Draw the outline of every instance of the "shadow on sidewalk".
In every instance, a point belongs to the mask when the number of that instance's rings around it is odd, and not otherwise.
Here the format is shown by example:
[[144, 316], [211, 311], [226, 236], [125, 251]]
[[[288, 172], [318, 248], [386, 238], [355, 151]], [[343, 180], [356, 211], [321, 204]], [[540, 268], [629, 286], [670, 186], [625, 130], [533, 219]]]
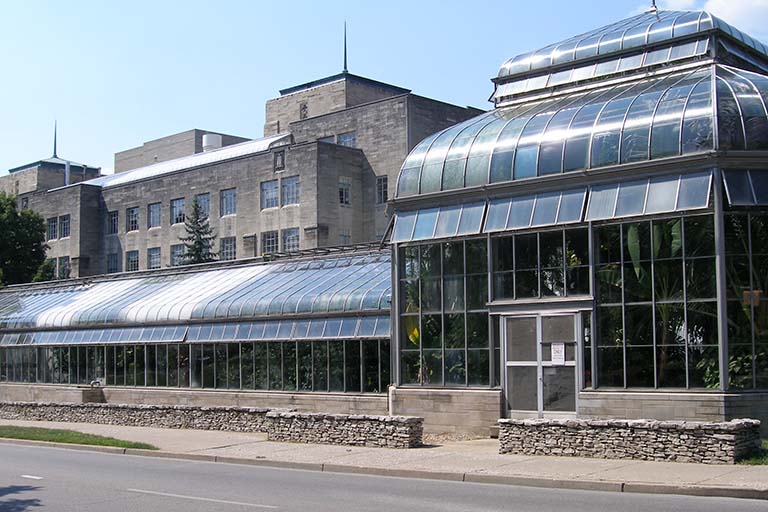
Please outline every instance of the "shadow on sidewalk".
[[[35, 507], [39, 507], [43, 505], [40, 500], [36, 498], [23, 499], [13, 498], [7, 498], [5, 499], [0, 499], [0, 512], [23, 512]], [[0, 498], [7, 496], [19, 494], [25, 492], [33, 492], [42, 488], [35, 486], [22, 486], [16, 485], [14, 486], [0, 487]]]

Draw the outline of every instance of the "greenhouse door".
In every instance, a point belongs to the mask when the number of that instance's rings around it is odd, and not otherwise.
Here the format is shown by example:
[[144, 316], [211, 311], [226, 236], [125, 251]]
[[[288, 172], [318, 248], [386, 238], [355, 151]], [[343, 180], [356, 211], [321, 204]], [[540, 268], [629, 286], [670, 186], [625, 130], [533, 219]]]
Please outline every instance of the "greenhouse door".
[[556, 313], [501, 317], [502, 325], [506, 339], [505, 376], [504, 387], [510, 417], [553, 416], [573, 416], [576, 411], [577, 369], [575, 356], [578, 352], [580, 325], [580, 315], [575, 313]]

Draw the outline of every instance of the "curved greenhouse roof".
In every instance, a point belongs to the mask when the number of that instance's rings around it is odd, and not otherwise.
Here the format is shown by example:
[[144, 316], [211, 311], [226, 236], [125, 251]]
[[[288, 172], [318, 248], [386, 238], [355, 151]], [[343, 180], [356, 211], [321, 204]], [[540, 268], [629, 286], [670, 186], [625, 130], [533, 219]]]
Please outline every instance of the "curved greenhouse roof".
[[508, 60], [501, 66], [497, 80], [517, 76], [552, 67], [590, 60], [642, 47], [696, 36], [714, 31], [719, 31], [762, 55], [768, 55], [768, 47], [762, 43], [705, 11], [658, 11], [644, 13], [550, 45], [538, 50], [518, 55]]
[[83, 280], [70, 285], [15, 287], [0, 292], [0, 329], [57, 328], [164, 323], [182, 323], [186, 321], [232, 320], [299, 315], [325, 316], [352, 313], [389, 313], [391, 293], [391, 257], [385, 250], [365, 253], [355, 253], [309, 260], [297, 260], [264, 264], [251, 264], [212, 269], [154, 273], [97, 280]]
[[526, 179], [542, 176], [718, 150], [768, 150], [768, 76], [722, 65], [707, 65], [700, 67], [624, 83], [496, 109], [432, 135], [416, 146], [405, 161], [399, 174], [396, 198]]

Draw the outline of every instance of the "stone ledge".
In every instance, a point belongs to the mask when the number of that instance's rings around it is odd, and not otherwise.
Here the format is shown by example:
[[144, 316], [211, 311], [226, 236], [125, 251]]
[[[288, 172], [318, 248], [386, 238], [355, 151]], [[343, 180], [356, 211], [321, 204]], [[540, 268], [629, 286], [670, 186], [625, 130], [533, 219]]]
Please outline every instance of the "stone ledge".
[[731, 464], [756, 452], [760, 446], [760, 420], [741, 419], [724, 422], [702, 422], [642, 420], [589, 419], [499, 419], [500, 454], [509, 453], [529, 455], [549, 455], [663, 461], [696, 462], [710, 464]]

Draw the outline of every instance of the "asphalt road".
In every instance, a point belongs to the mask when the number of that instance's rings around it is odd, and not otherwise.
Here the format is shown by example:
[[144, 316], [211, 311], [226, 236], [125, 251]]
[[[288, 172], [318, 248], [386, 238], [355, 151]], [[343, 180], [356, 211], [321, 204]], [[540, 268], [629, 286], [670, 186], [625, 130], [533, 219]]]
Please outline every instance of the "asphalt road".
[[617, 512], [677, 512], [766, 511], [768, 507], [763, 501], [558, 490], [495, 485], [328, 473], [107, 454], [0, 444], [0, 512], [15, 512], [44, 510], [90, 512], [130, 512], [260, 511], [342, 512], [351, 511], [454, 511]]

